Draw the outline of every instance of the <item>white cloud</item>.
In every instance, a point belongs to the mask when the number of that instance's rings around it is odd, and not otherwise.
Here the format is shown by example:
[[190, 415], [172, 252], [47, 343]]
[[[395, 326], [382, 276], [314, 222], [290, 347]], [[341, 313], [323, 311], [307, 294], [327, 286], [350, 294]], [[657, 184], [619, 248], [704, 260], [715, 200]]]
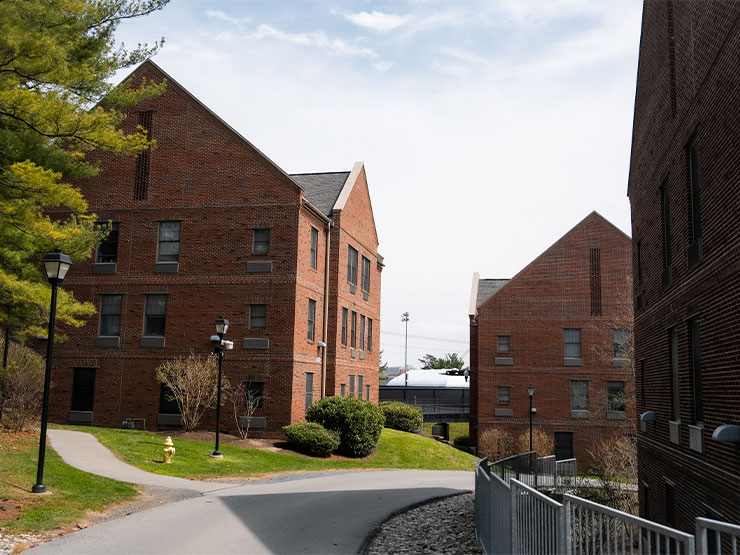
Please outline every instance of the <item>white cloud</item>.
[[402, 16], [387, 14], [377, 11], [367, 12], [363, 11], [358, 13], [342, 13], [343, 17], [356, 25], [379, 32], [387, 32], [395, 29], [405, 24], [409, 20], [408, 16]]
[[247, 17], [243, 18], [235, 18], [221, 11], [217, 10], [209, 10], [205, 12], [207, 16], [225, 21], [237, 25], [249, 22], [250, 18]]
[[343, 40], [330, 38], [322, 31], [307, 33], [288, 33], [266, 24], [261, 24], [254, 33], [249, 34], [247, 38], [258, 39], [270, 38], [289, 42], [300, 45], [320, 47], [331, 51], [336, 54], [352, 56], [358, 56], [376, 60], [379, 56], [373, 49], [365, 47], [360, 47]]

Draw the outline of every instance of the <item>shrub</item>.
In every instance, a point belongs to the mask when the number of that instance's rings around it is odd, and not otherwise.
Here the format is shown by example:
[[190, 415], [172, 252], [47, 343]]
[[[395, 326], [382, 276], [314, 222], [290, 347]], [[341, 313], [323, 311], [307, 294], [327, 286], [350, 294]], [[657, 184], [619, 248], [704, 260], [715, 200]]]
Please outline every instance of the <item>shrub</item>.
[[338, 451], [345, 455], [353, 457], [362, 457], [367, 455], [375, 449], [381, 434], [384, 425], [385, 419], [381, 410], [371, 402], [351, 397], [326, 397], [310, 406], [305, 417], [310, 422], [316, 422], [328, 429], [336, 431], [340, 437], [340, 443]]
[[41, 408], [43, 391], [45, 366], [44, 359], [25, 346], [9, 342], [8, 366], [0, 371], [0, 414], [4, 426], [14, 430], [23, 430], [37, 424]]
[[469, 447], [470, 445], [470, 440], [468, 435], [461, 435], [454, 438], [453, 445], [456, 447]]
[[478, 443], [478, 456], [486, 458], [493, 462], [503, 459], [512, 455], [513, 439], [511, 435], [507, 432], [498, 428], [488, 428], [481, 433]]
[[[554, 454], [554, 439], [540, 428], [534, 428], [533, 433], [533, 450], [536, 452], [538, 457], [544, 457]], [[518, 448], [520, 453], [529, 452], [529, 432], [527, 431], [519, 436], [518, 441]]]
[[385, 427], [408, 432], [416, 432], [421, 428], [423, 421], [423, 413], [420, 407], [413, 406], [397, 401], [386, 401], [379, 404], [379, 407], [382, 411], [385, 418]]
[[283, 427], [283, 430], [290, 442], [300, 451], [311, 455], [323, 457], [328, 457], [333, 451], [337, 449], [340, 443], [340, 438], [338, 433], [332, 430], [328, 430], [319, 424], [312, 422], [299, 422]]

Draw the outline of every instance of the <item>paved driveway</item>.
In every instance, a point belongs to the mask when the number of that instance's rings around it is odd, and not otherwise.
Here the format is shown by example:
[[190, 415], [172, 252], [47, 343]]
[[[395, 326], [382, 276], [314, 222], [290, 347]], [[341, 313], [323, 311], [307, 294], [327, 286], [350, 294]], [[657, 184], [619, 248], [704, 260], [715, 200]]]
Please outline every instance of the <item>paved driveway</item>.
[[[201, 491], [200, 496], [133, 514], [83, 530], [33, 549], [33, 553], [67, 554], [136, 553], [166, 554], [215, 553], [356, 553], [372, 530], [392, 513], [420, 501], [473, 489], [474, 472], [389, 470], [315, 473], [308, 475], [279, 477], [270, 480], [230, 483], [199, 482], [167, 478], [168, 486]], [[64, 448], [75, 442], [68, 437], [62, 437], [59, 430], [50, 430], [51, 445], [70, 463], [74, 457], [85, 457], [79, 448], [73, 456]], [[115, 462], [99, 460], [99, 464], [109, 477], [130, 468], [114, 458]], [[163, 485], [159, 477], [137, 470], [150, 485]]]

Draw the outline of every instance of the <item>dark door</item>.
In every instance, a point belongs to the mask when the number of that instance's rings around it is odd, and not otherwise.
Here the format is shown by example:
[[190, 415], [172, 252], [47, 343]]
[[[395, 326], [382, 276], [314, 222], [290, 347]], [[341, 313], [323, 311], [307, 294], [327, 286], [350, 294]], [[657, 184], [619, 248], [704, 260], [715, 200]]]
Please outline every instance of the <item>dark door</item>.
[[560, 460], [573, 458], [573, 432], [555, 432], [554, 434], [555, 452], [556, 460]]
[[94, 402], [95, 368], [83, 368], [73, 368], [73, 382], [71, 408], [72, 411], [92, 411]]

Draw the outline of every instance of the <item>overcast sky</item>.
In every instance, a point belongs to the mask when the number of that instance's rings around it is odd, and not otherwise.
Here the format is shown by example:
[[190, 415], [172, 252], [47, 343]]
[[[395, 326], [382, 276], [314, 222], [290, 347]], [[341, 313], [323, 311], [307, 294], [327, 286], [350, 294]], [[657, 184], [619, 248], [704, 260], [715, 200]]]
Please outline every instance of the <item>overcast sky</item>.
[[512, 277], [594, 209], [630, 235], [629, 203], [626, 194], [642, 2], [638, 0], [412, 0], [374, 1], [175, 0], [161, 12], [120, 26], [117, 38], [131, 46], [165, 37], [166, 43], [154, 61], [289, 173], [350, 170], [355, 160], [365, 163], [382, 254], [387, 264], [382, 276], [381, 346], [384, 361], [401, 366], [404, 360], [402, 312], [410, 312], [408, 357], [410, 366], [426, 353], [458, 352], [468, 358], [468, 309], [472, 272], [479, 271], [482, 277]]

